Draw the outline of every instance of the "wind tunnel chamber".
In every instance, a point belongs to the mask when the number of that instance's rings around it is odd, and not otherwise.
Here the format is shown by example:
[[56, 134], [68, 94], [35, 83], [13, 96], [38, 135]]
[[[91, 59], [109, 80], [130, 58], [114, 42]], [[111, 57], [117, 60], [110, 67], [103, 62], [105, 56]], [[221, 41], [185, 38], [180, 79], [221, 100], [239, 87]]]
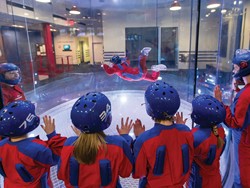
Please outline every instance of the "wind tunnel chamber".
[[[180, 7], [173, 8], [173, 0], [129, 0], [125, 1], [119, 0], [91, 0], [87, 1], [71, 0], [53, 0], [49, 3], [44, 3], [33, 0], [7, 0], [0, 2], [0, 28], [0, 63], [7, 62], [12, 62], [20, 67], [22, 78], [21, 86], [25, 93], [27, 99], [35, 103], [37, 114], [41, 117], [47, 114], [56, 119], [56, 131], [64, 136], [73, 136], [74, 132], [71, 128], [70, 111], [73, 104], [82, 95], [92, 91], [102, 92], [107, 95], [111, 102], [112, 108], [112, 125], [104, 132], [111, 135], [117, 134], [116, 125], [121, 123], [121, 118], [130, 117], [134, 120], [141, 119], [147, 130], [153, 126], [153, 121], [147, 114], [145, 108], [144, 93], [149, 84], [157, 80], [162, 80], [173, 86], [179, 93], [181, 100], [179, 111], [184, 113], [184, 117], [188, 118], [187, 124], [191, 129], [193, 125], [190, 116], [192, 110], [191, 102], [195, 96], [202, 94], [213, 95], [214, 86], [219, 84], [223, 91], [223, 99], [225, 104], [231, 104], [234, 95], [231, 88], [232, 76], [232, 67], [231, 60], [236, 49], [242, 48], [249, 49], [250, 45], [250, 38], [249, 31], [250, 25], [249, 18], [250, 2], [246, 0], [234, 1], [216, 0], [220, 6], [211, 9], [207, 7], [211, 1], [203, 0], [178, 0]], [[221, 157], [221, 171], [223, 187], [232, 187], [233, 175], [233, 150], [231, 132], [225, 125], [226, 139], [226, 146]], [[120, 72], [107, 73], [103, 68], [104, 64], [109, 65], [113, 56], [118, 56], [127, 62], [128, 66], [138, 70], [135, 72], [125, 72], [124, 68], [118, 66]], [[132, 178], [120, 179], [123, 187], [137, 187], [139, 181]], [[52, 167], [51, 175], [54, 187], [64, 187], [63, 182], [58, 180], [56, 173], [57, 167]], [[145, 47], [151, 48], [144, 64], [140, 64], [140, 58], [141, 50]], [[45, 134], [39, 126], [30, 136], [38, 135], [43, 139], [47, 139]], [[81, 13], [76, 15], [69, 12], [74, 4]], [[157, 64], [159, 69], [157, 75], [151, 74]], [[146, 70], [148, 77], [142, 77]], [[134, 137], [132, 130], [130, 135]]]

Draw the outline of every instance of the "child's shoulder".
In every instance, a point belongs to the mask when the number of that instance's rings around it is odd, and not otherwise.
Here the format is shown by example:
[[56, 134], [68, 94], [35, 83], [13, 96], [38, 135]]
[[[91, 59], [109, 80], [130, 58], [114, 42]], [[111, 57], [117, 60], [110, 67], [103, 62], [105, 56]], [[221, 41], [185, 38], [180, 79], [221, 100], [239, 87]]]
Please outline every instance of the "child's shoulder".
[[183, 124], [176, 124], [176, 128], [181, 131], [191, 131], [191, 130], [187, 125]]
[[7, 143], [8, 139], [9, 138], [2, 138], [4, 139], [0, 140], [0, 146], [2, 146]]
[[110, 143], [123, 142], [126, 140], [121, 136], [119, 135], [107, 135], [105, 138], [106, 142]]
[[67, 138], [67, 139], [64, 144], [64, 146], [69, 146], [73, 144], [78, 138], [78, 136], [74, 136]]
[[154, 127], [152, 128], [148, 130], [147, 130], [139, 135], [136, 139], [137, 144], [139, 142], [140, 142], [142, 143], [146, 141], [159, 135], [160, 133], [160, 131], [156, 129]]

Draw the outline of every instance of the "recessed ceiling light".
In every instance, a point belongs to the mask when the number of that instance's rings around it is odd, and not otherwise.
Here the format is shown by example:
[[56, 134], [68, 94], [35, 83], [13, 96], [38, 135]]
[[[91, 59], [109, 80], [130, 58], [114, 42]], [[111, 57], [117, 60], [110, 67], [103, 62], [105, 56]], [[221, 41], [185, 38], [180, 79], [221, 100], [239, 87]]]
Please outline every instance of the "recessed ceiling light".
[[181, 7], [180, 3], [176, 0], [174, 0], [174, 1], [171, 5], [170, 10], [172, 11], [176, 11], [181, 9]]
[[38, 2], [46, 3], [50, 3], [52, 1], [50, 0], [35, 0]]
[[76, 6], [72, 6], [71, 11], [70, 9], [69, 13], [77, 15], [81, 13], [80, 12]]
[[223, 14], [227, 12], [227, 10], [226, 9], [222, 9], [221, 12]]
[[215, 0], [211, 0], [207, 6], [208, 9], [212, 9], [220, 7], [221, 4], [219, 3]]

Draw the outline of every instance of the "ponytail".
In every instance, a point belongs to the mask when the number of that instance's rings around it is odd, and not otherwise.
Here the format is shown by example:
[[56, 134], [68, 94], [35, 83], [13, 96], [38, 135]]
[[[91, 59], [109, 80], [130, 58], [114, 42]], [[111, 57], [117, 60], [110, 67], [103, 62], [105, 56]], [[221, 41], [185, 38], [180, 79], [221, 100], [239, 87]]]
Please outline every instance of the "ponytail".
[[223, 139], [219, 136], [218, 129], [217, 125], [213, 125], [215, 126], [212, 126], [212, 130], [213, 134], [217, 137], [217, 148], [222, 148], [223, 147], [225, 143]]
[[102, 148], [106, 149], [105, 135], [104, 132], [99, 132], [95, 133], [88, 134], [84, 133], [81, 133], [78, 138], [74, 144], [74, 148], [73, 155], [79, 163], [86, 164], [92, 164], [95, 162], [97, 154], [99, 149]]

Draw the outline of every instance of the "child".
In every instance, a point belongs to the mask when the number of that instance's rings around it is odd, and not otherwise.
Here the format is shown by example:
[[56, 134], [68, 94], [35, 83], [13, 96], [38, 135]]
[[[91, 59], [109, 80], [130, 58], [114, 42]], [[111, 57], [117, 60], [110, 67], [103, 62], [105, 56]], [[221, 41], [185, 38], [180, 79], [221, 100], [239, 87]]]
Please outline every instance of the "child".
[[[232, 61], [233, 67], [234, 78], [242, 78], [244, 82], [244, 87], [238, 91], [234, 99], [231, 107], [224, 105], [226, 112], [226, 116], [224, 122], [230, 129], [232, 131], [234, 155], [234, 187], [250, 187], [250, 126], [250, 107], [249, 109], [250, 103], [250, 50], [238, 49], [240, 50], [236, 50], [235, 56]], [[215, 98], [222, 102], [222, 92], [219, 86], [216, 86], [214, 92]]]
[[10, 103], [0, 111], [0, 135], [8, 137], [4, 139], [0, 142], [0, 172], [4, 179], [4, 188], [12, 188], [16, 187], [21, 188], [35, 188], [52, 187], [52, 183], [49, 176], [50, 167], [57, 164], [59, 159], [60, 151], [66, 138], [61, 138], [60, 135], [56, 135], [55, 130], [55, 124], [54, 120], [52, 121], [50, 117], [45, 116], [44, 121], [45, 125], [42, 127], [47, 134], [49, 140], [45, 142], [39, 139], [39, 137], [28, 137], [27, 134], [39, 126], [40, 121], [39, 117], [35, 113], [35, 108], [33, 104], [27, 101], [17, 101]]
[[135, 166], [133, 177], [141, 179], [139, 187], [155, 188], [156, 187], [176, 187], [174, 188], [182, 187], [188, 179], [191, 165], [193, 158], [193, 137], [190, 130], [186, 125], [174, 123], [174, 116], [179, 108], [180, 104], [180, 100], [179, 95], [173, 87], [163, 81], [157, 81], [148, 87], [145, 93], [145, 101], [147, 114], [156, 122], [153, 128], [144, 132], [139, 135], [134, 144]]
[[[64, 181], [67, 188], [69, 188], [77, 186], [82, 188], [97, 187], [106, 187], [108, 188], [121, 187], [119, 183], [119, 176], [124, 177], [129, 177], [132, 171], [133, 163], [132, 155], [128, 144], [125, 139], [120, 136], [108, 136], [102, 131], [109, 127], [112, 119], [111, 110], [111, 104], [108, 98], [104, 94], [97, 92], [91, 92], [79, 98], [73, 106], [71, 112], [71, 118], [73, 125], [81, 131], [80, 135], [78, 136], [68, 138], [63, 148], [59, 165], [58, 178]], [[123, 131], [119, 133], [127, 134], [131, 130], [131, 126], [127, 129], [127, 133]]]
[[115, 74], [121, 78], [128, 81], [137, 81], [144, 80], [153, 82], [157, 80], [160, 74], [159, 71], [164, 70], [166, 70], [166, 66], [162, 64], [156, 65], [151, 66], [152, 72], [148, 72], [146, 64], [146, 60], [149, 52], [151, 51], [151, 47], [146, 47], [141, 50], [141, 53], [139, 57], [139, 62], [138, 67], [134, 67], [136, 68], [130, 66], [130, 61], [125, 58], [123, 59], [118, 56], [113, 56], [110, 61], [111, 63], [108, 65], [103, 63], [103, 67], [105, 71], [108, 75], [112, 75]]
[[9, 63], [4, 63], [0, 64], [0, 79], [2, 92], [3, 100], [3, 104], [4, 106], [11, 102], [18, 100], [26, 100], [23, 90], [20, 88], [19, 84], [21, 80], [20, 71], [20, 70], [15, 64]]
[[220, 172], [220, 165], [219, 161], [221, 156], [224, 144], [225, 135], [223, 127], [219, 124], [225, 119], [226, 112], [221, 102], [211, 96], [207, 95], [201, 95], [192, 100], [192, 107], [193, 111], [191, 115], [192, 120], [197, 124], [192, 130], [194, 138], [194, 146], [195, 150], [194, 157], [194, 161], [192, 165], [192, 169], [188, 187], [197, 188], [212, 188], [210, 187], [218, 188], [222, 187], [222, 184]]

